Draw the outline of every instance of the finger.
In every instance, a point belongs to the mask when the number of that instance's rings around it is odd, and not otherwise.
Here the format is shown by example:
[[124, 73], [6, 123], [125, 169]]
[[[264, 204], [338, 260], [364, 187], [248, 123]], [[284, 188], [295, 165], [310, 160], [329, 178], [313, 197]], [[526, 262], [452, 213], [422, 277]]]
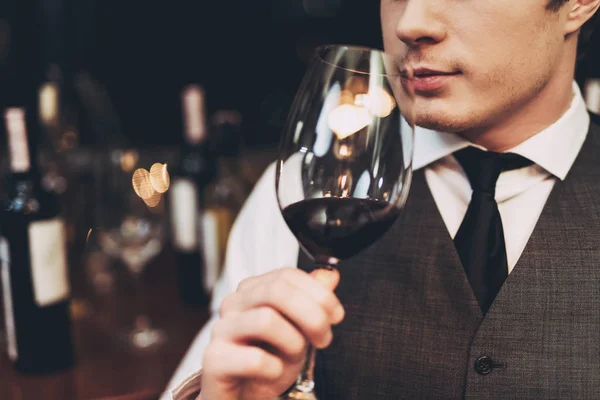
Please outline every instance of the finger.
[[300, 271], [296, 268], [292, 268], [289, 267], [285, 268], [280, 268], [260, 275], [249, 277], [241, 281], [238, 286], [236, 290], [237, 292], [248, 289], [255, 286], [257, 284], [268, 282], [273, 282], [276, 280], [280, 279], [282, 274], [288, 273], [290, 271]]
[[291, 321], [316, 347], [321, 348], [329, 344], [332, 336], [331, 327], [332, 322], [324, 308], [307, 293], [284, 279], [279, 279], [268, 285], [261, 284], [242, 292], [233, 294], [226, 300], [228, 312], [234, 314], [265, 306], [273, 308]]
[[342, 304], [332, 291], [336, 287], [339, 282], [339, 272], [322, 269], [314, 270], [310, 275], [300, 270], [291, 270], [281, 274], [282, 278], [304, 291], [325, 309], [332, 324], [339, 324], [343, 319], [345, 314]]
[[310, 276], [317, 280], [320, 283], [327, 288], [332, 291], [336, 288], [339, 283], [340, 279], [340, 275], [338, 269], [329, 269], [319, 268], [314, 270], [310, 274]]
[[302, 334], [287, 319], [270, 307], [259, 307], [236, 315], [230, 318], [224, 318], [216, 322], [213, 328], [213, 338], [244, 344], [251, 342], [259, 342], [267, 344], [272, 349], [291, 363], [297, 362], [303, 359], [305, 354], [306, 340]]
[[283, 360], [258, 347], [238, 344], [222, 340], [215, 340], [207, 347], [203, 361], [205, 368], [202, 372], [221, 380], [233, 378], [238, 379], [248, 379], [275, 380], [279, 378], [283, 372]]
[[258, 282], [266, 276], [272, 272], [269, 273], [250, 277], [244, 279], [239, 283], [237, 288], [236, 291], [238, 292], [246, 289], [252, 286], [258, 281]]
[[290, 268], [285, 268], [272, 271], [259, 275], [246, 278], [241, 281], [240, 282], [235, 292], [225, 297], [222, 301], [219, 312], [222, 317], [232, 309], [230, 307], [231, 297], [235, 297], [235, 294], [248, 290], [260, 284], [268, 284], [277, 280], [280, 279], [280, 275], [283, 270], [292, 269]]
[[[254, 288], [258, 285], [268, 285], [282, 279], [284, 279], [305, 291], [324, 307], [330, 319], [332, 324], [339, 324], [343, 319], [345, 314], [343, 306], [332, 291], [338, 285], [340, 278], [338, 270], [315, 269], [309, 276], [306, 272], [296, 268], [284, 268], [258, 276], [249, 278], [242, 281], [237, 288], [236, 293], [242, 292]], [[222, 303], [221, 308], [221, 315], [224, 315], [231, 310], [229, 302], [230, 299], [226, 298]], [[315, 285], [315, 280], [320, 284]]]

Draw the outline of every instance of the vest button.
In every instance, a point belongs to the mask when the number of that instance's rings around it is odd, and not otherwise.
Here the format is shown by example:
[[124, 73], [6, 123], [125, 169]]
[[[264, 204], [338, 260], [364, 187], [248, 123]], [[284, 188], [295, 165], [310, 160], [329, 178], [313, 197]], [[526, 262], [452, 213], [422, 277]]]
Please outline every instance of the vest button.
[[477, 358], [474, 364], [475, 371], [481, 375], [486, 375], [492, 372], [493, 369], [495, 364], [491, 358], [487, 356], [482, 356], [478, 358]]

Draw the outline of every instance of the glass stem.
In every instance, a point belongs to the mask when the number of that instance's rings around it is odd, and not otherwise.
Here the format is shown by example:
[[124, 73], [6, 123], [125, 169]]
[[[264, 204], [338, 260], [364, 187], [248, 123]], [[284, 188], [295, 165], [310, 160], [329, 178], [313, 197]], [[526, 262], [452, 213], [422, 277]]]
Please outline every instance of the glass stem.
[[132, 276], [134, 283], [134, 288], [138, 312], [136, 314], [134, 321], [134, 327], [135, 331], [146, 331], [150, 328], [151, 324], [149, 317], [147, 315], [146, 302], [143, 285], [141, 279], [141, 274], [137, 272], [133, 272]]
[[[315, 387], [314, 378], [314, 372], [316, 357], [316, 349], [309, 342], [307, 349], [306, 357], [301, 371], [298, 377], [294, 387], [290, 393], [289, 391], [287, 398], [298, 399], [316, 399], [313, 392]], [[322, 263], [324, 264], [319, 263], [317, 269], [323, 269], [331, 271], [335, 268], [333, 265]]]
[[306, 393], [311, 393], [314, 388], [314, 371], [316, 355], [316, 349], [309, 343], [307, 350], [306, 358], [301, 372], [297, 380], [295, 389], [301, 392]]

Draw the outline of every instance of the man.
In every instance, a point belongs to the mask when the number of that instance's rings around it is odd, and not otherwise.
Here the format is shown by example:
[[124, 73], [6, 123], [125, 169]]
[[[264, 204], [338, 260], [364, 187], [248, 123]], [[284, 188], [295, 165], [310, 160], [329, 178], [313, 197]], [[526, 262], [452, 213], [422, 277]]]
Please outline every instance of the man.
[[[398, 55], [407, 49], [417, 72], [416, 94], [417, 124], [430, 130], [418, 130], [415, 139], [414, 179], [403, 217], [377, 244], [344, 264], [342, 279], [335, 273], [319, 272], [315, 279], [303, 271], [312, 268], [280, 216], [275, 198], [273, 167], [268, 169], [247, 202], [232, 232], [226, 269], [214, 296], [215, 317], [201, 332], [172, 381], [174, 399], [198, 397], [203, 400], [270, 399], [292, 386], [302, 364], [306, 338], [320, 350], [315, 375], [317, 391], [320, 399], [585, 398], [600, 397], [600, 210], [596, 200], [600, 194], [600, 128], [591, 122], [573, 78], [580, 30], [599, 8], [600, 0], [541, 0], [467, 1], [445, 0], [381, 0], [381, 18], [385, 51]], [[479, 267], [471, 255], [490, 245], [484, 236], [471, 229], [470, 220], [479, 221], [475, 199], [496, 210], [494, 243], [502, 243]], [[517, 167], [498, 167], [493, 186], [484, 190], [475, 181], [478, 170], [495, 163], [503, 151], [517, 156]], [[473, 275], [473, 269], [493, 266], [496, 270]]]

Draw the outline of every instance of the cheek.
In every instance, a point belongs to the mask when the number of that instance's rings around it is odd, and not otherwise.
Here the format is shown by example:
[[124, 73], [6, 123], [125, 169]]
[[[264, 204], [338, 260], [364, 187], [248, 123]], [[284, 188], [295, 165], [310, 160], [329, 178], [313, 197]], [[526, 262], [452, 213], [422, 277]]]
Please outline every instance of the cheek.
[[492, 30], [493, 34], [489, 35], [470, 36], [476, 38], [469, 47], [473, 50], [470, 54], [471, 59], [466, 71], [466, 81], [473, 96], [493, 94], [500, 101], [512, 97], [518, 97], [524, 92], [530, 92], [548, 80], [557, 64], [560, 50], [560, 44], [548, 27], [541, 24], [523, 23], [516, 22], [509, 25], [513, 29]]

